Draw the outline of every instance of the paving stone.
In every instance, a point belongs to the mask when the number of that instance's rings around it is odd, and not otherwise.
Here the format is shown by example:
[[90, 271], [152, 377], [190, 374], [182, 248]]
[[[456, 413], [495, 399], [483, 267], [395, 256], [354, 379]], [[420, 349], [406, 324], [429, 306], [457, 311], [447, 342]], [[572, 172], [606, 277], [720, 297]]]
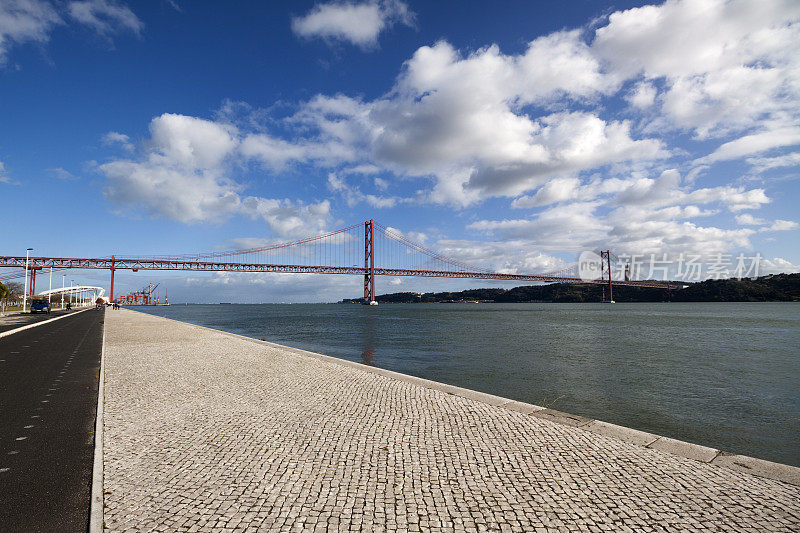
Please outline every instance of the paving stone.
[[104, 458], [104, 522], [107, 531], [478, 531], [658, 531], [800, 531], [800, 487], [645, 447], [581, 417], [567, 420], [595, 431], [564, 425], [564, 413], [543, 409], [527, 413], [479, 392], [471, 398], [433, 388], [429, 382], [408, 380], [267, 343], [261, 343], [128, 310], [107, 313], [105, 361]]

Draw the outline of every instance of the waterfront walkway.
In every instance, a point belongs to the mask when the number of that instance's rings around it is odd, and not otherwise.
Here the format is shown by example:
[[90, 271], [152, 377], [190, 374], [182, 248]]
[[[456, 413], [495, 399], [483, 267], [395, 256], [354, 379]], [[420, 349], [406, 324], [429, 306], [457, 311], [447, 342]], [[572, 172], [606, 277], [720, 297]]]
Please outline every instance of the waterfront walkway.
[[669, 530], [792, 531], [800, 530], [800, 486], [761, 477], [709, 463], [719, 452], [703, 458], [703, 448], [693, 449], [700, 461], [645, 447], [632, 432], [628, 442], [544, 418], [536, 408], [483, 395], [438, 390], [415, 378], [396, 379], [380, 371], [123, 309], [106, 313], [104, 440], [104, 520], [107, 531], [334, 531], [349, 530], [446, 531], [483, 530], [516, 531], [576, 530], [597, 531]]

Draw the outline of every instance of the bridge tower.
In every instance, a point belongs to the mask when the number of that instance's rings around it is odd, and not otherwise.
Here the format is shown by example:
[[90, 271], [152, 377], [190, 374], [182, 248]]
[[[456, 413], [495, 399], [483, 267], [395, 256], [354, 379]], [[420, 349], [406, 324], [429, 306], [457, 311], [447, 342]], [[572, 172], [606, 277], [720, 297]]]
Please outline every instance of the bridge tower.
[[[602, 289], [602, 301], [605, 302], [614, 303], [613, 297], [612, 276], [610, 258], [610, 250], [600, 251], [601, 263], [601, 281], [606, 282], [605, 274], [607, 273], [607, 284], [603, 282]], [[608, 298], [606, 301], [606, 284], [608, 291]]]
[[35, 283], [36, 271], [42, 269], [42, 267], [37, 265], [31, 265], [27, 267], [30, 273], [30, 282], [28, 287], [29, 293], [29, 298], [33, 298], [36, 293], [35, 290]]
[[113, 254], [111, 257], [111, 262], [110, 273], [111, 271], [110, 280], [110, 302], [114, 303], [114, 288], [115, 266], [115, 257]]
[[373, 220], [365, 221], [365, 234], [364, 241], [365, 247], [364, 266], [365, 270], [364, 279], [364, 305], [371, 305], [375, 300], [374, 260]]

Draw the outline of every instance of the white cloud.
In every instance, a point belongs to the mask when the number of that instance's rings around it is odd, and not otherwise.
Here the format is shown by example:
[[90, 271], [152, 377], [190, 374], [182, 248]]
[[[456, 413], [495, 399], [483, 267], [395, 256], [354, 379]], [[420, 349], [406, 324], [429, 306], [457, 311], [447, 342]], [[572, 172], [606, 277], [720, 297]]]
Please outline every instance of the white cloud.
[[763, 219], [756, 217], [747, 213], [736, 215], [735, 220], [739, 225], [758, 226], [764, 225], [768, 222]]
[[[514, 239], [529, 239], [543, 249], [576, 251], [610, 246], [620, 253], [717, 253], [736, 247], [750, 247], [749, 239], [757, 230], [747, 228], [729, 229], [699, 225], [688, 220], [714, 215], [720, 212], [714, 206], [722, 206], [731, 212], [758, 208], [770, 201], [763, 190], [728, 186], [694, 189], [683, 183], [677, 170], [666, 170], [658, 178], [596, 179], [584, 183], [574, 178], [557, 178], [547, 183], [533, 195], [519, 198], [511, 206], [521, 208], [533, 208], [556, 204], [527, 218], [496, 220], [482, 220], [472, 223], [469, 228], [490, 235], [498, 235]], [[749, 215], [738, 215], [735, 220], [742, 226], [759, 220]], [[776, 227], [789, 227], [784, 223]], [[698, 206], [712, 206], [705, 209]]]
[[346, 41], [364, 48], [372, 47], [376, 45], [380, 33], [398, 23], [410, 26], [414, 24], [414, 15], [408, 8], [407, 4], [399, 0], [378, 0], [359, 3], [337, 2], [317, 4], [305, 16], [292, 18], [292, 30], [298, 35], [305, 38], [317, 38]]
[[654, 105], [657, 92], [657, 90], [652, 83], [646, 82], [639, 82], [626, 96], [626, 100], [633, 106], [640, 109], [646, 109]]
[[[800, 69], [793, 46], [798, 40], [800, 9], [780, 0], [765, 2], [763, 9], [743, 1], [673, 0], [662, 4], [613, 13], [589, 35], [576, 30], [560, 31], [537, 38], [521, 54], [503, 54], [495, 44], [464, 54], [445, 41], [419, 48], [404, 65], [393, 87], [382, 97], [367, 102], [342, 95], [314, 97], [286, 122], [296, 136], [291, 140], [262, 133], [244, 139], [243, 150], [273, 170], [298, 161], [332, 169], [337, 165], [381, 170], [399, 177], [433, 178], [433, 186], [419, 197], [429, 201], [465, 207], [495, 196], [516, 197], [514, 207], [548, 202], [546, 195], [555, 193], [553, 178], [573, 179], [583, 173], [613, 167], [619, 174], [630, 168], [646, 169], [666, 157], [684, 153], [669, 149], [661, 138], [636, 135], [637, 131], [661, 132], [673, 128], [692, 130], [698, 138], [729, 136], [738, 131], [739, 139], [723, 143], [713, 155], [695, 160], [694, 178], [714, 161], [745, 156], [797, 142], [790, 123], [797, 117]], [[633, 107], [647, 110], [653, 126], [639, 131], [625, 118], [610, 117], [602, 99], [619, 96], [626, 97]], [[735, 189], [708, 189], [705, 193], [720, 192], [730, 198], [730, 205], [749, 206], [762, 203], [755, 192], [741, 205], [734, 201], [742, 195]], [[535, 199], [525, 194], [551, 182]], [[361, 4], [327, 4], [349, 9]]]
[[343, 161], [352, 160], [355, 156], [352, 148], [346, 144], [335, 140], [318, 142], [319, 141], [307, 141], [291, 142], [265, 134], [249, 134], [242, 140], [241, 151], [246, 157], [256, 159], [272, 170], [281, 170], [288, 164], [295, 162], [313, 162], [323, 166], [333, 166]]
[[58, 179], [68, 181], [72, 181], [80, 179], [65, 169], [61, 167], [47, 169], [52, 175]]
[[108, 199], [118, 205], [142, 210], [151, 215], [190, 223], [222, 221], [236, 214], [263, 219], [277, 235], [291, 236], [322, 231], [328, 220], [330, 208], [328, 201], [307, 204], [286, 199], [276, 199], [242, 195], [243, 187], [228, 176], [232, 165], [238, 156], [239, 132], [231, 126], [184, 115], [164, 114], [152, 120], [150, 126], [151, 137], [145, 144], [145, 154], [138, 160], [124, 159], [112, 160], [99, 166], [98, 170], [109, 179], [104, 193]]
[[799, 224], [796, 222], [787, 220], [777, 219], [772, 222], [770, 222], [762, 218], [755, 217], [749, 214], [736, 215], [735, 219], [738, 224], [745, 226], [759, 226], [758, 232], [764, 232], [790, 231], [798, 228]]
[[[384, 95], [369, 100], [343, 95], [318, 95], [301, 104], [289, 118], [270, 120], [253, 112], [246, 122], [204, 124], [211, 149], [194, 152], [191, 131], [168, 132], [162, 141], [154, 131], [145, 156], [134, 163], [180, 174], [198, 182], [198, 190], [207, 192], [179, 209], [188, 219], [208, 217], [206, 207], [196, 216], [190, 207], [219, 201], [223, 212], [258, 216], [257, 204], [276, 209], [271, 202], [245, 201], [239, 185], [225, 172], [234, 163], [256, 162], [273, 173], [302, 164], [314, 165], [329, 189], [351, 206], [364, 202], [378, 208], [414, 201], [467, 207], [494, 197], [509, 197], [512, 207], [539, 210], [528, 217], [473, 222], [472, 230], [539, 243], [548, 250], [585, 248], [600, 243], [625, 249], [718, 251], [750, 245], [749, 238], [766, 228], [789, 228], [786, 223], [732, 224], [743, 210], [757, 209], [771, 202], [764, 189], [734, 185], [733, 177], [713, 186], [697, 187], [694, 182], [714, 178], [714, 162], [747, 158], [755, 170], [797, 165], [794, 155], [753, 156], [800, 143], [797, 125], [800, 120], [800, 3], [775, 0], [756, 3], [742, 0], [668, 0], [662, 4], [617, 12], [584, 31], [562, 30], [534, 39], [520, 54], [503, 53], [496, 44], [464, 53], [443, 41], [415, 50]], [[381, 32], [380, 13], [389, 3], [322, 3], [294, 22], [297, 33], [373, 46]], [[397, 181], [423, 183], [413, 199], [388, 196]], [[705, 142], [709, 156], [691, 153], [701, 143], [684, 143], [685, 134]], [[351, 31], [355, 9], [365, 9], [362, 19], [373, 22]], [[697, 218], [729, 219], [731, 230], [716, 222], [698, 223]], [[683, 180], [677, 170], [664, 170], [667, 164], [689, 171]], [[173, 136], [183, 144], [170, 146]], [[198, 161], [199, 152], [211, 162]]]
[[412, 200], [392, 197], [365, 194], [357, 187], [347, 183], [344, 178], [334, 173], [329, 173], [327, 184], [329, 190], [342, 196], [349, 207], [353, 207], [362, 202], [367, 204], [376, 209], [393, 207], [399, 203], [407, 203]]
[[707, 163], [741, 158], [745, 156], [756, 154], [776, 148], [800, 144], [800, 128], [796, 127], [769, 130], [744, 136], [723, 144], [712, 153], [696, 161], [696, 163]]
[[798, 227], [798, 223], [793, 221], [783, 220], [778, 219], [773, 222], [770, 226], [764, 229], [764, 231], [787, 231], [796, 229]]
[[616, 178], [604, 179], [593, 178], [584, 185], [578, 178], [554, 178], [538, 189], [533, 196], [520, 196], [511, 203], [511, 208], [532, 208], [570, 201], [590, 201], [602, 196], [620, 192], [627, 188], [635, 186], [633, 180], [627, 181]]
[[800, 166], [800, 152], [795, 152], [774, 157], [755, 157], [747, 159], [747, 163], [753, 166], [753, 170], [756, 172], [762, 172], [777, 168]]
[[10, 185], [20, 185], [20, 183], [8, 176], [5, 170], [5, 167], [2, 161], [0, 161], [0, 183]]
[[758, 2], [747, 0], [670, 0], [658, 6], [645, 6], [610, 14], [607, 25], [597, 28], [591, 50], [606, 66], [608, 75], [620, 80], [640, 78], [665, 81], [663, 110], [668, 119], [679, 127], [693, 130], [699, 138], [755, 126], [767, 116], [777, 117], [785, 113], [796, 116], [797, 100], [800, 80], [796, 76], [800, 62], [795, 51], [800, 33], [800, 4], [791, 0], [774, 0]]
[[83, 0], [66, 3], [43, 0], [3, 0], [0, 4], [0, 66], [6, 62], [8, 51], [12, 45], [33, 42], [43, 44], [49, 41], [51, 32], [56, 26], [64, 24], [67, 17], [83, 25], [89, 26], [98, 33], [107, 38], [120, 31], [131, 31], [138, 36], [145, 26], [126, 4], [109, 0]]
[[497, 272], [508, 273], [544, 273], [558, 270], [566, 266], [565, 261], [542, 252], [538, 245], [529, 240], [520, 240], [516, 239], [499, 241], [495, 241], [459, 239], [440, 239], [430, 245], [442, 255], [468, 265]]
[[[538, 190], [535, 195], [518, 197], [511, 205], [516, 208], [533, 208], [557, 203], [581, 201], [586, 202], [605, 197], [608, 205], [619, 206], [662, 207], [682, 205], [719, 203], [734, 212], [746, 209], [757, 209], [770, 202], [763, 189], [748, 189], [728, 185], [716, 187], [692, 189], [689, 185], [682, 185], [681, 175], [674, 168], [662, 172], [658, 178], [600, 179], [593, 179], [584, 184], [577, 178], [557, 178], [548, 182]], [[684, 210], [684, 214], [693, 212]]]
[[54, 26], [62, 23], [61, 17], [50, 2], [39, 0], [4, 0], [0, 5], [0, 66], [6, 61], [8, 49], [14, 44], [19, 44], [30, 41], [41, 43], [46, 43], [49, 39], [50, 32]]
[[82, 0], [70, 2], [67, 8], [70, 17], [77, 21], [94, 29], [97, 33], [106, 36], [121, 30], [127, 30], [139, 35], [145, 26], [141, 21], [126, 5], [110, 0]]
[[134, 151], [134, 146], [131, 142], [129, 136], [118, 132], [111, 131], [107, 133], [103, 136], [101, 140], [104, 144], [108, 146], [117, 144], [127, 151]]
[[153, 119], [150, 125], [151, 141], [149, 145], [153, 159], [193, 169], [213, 169], [219, 167], [227, 157], [232, 155], [238, 143], [236, 128], [215, 122], [185, 115], [166, 113]]
[[783, 258], [776, 257], [771, 260], [764, 258], [760, 261], [759, 268], [759, 275], [783, 273], [795, 273], [800, 272], [800, 264], [794, 264], [790, 261]]
[[[577, 111], [552, 113], [537, 117], [521, 112], [520, 105], [537, 102], [544, 103], [558, 93], [582, 98], [603, 86], [596, 73], [584, 71], [593, 65], [574, 31], [535, 40], [523, 56], [504, 56], [495, 45], [462, 58], [449, 44], [441, 42], [432, 47], [421, 47], [406, 64], [393, 89], [386, 97], [367, 102], [344, 97], [316, 97], [302, 107], [292, 120], [312, 133], [279, 152], [315, 158], [311, 148], [343, 158], [351, 157], [351, 163], [375, 165], [403, 176], [435, 176], [436, 184], [429, 194], [430, 201], [466, 206], [490, 196], [515, 195], [537, 186], [556, 174], [591, 169], [614, 163], [659, 159], [668, 154], [659, 140], [632, 138], [630, 122], [604, 120], [593, 113]], [[556, 60], [557, 53], [566, 53], [567, 57]]]
[[241, 206], [241, 199], [237, 191], [239, 188], [232, 182], [212, 173], [197, 172], [164, 162], [152, 160], [144, 161], [118, 160], [100, 165], [99, 169], [109, 180], [105, 190], [106, 197], [116, 205], [139, 207], [150, 215], [177, 220], [186, 223], [223, 220], [239, 210]]
[[595, 212], [600, 202], [577, 202], [548, 208], [530, 219], [483, 220], [470, 224], [467, 228], [479, 231], [491, 236], [496, 235], [508, 239], [524, 239], [535, 240], [539, 249], [558, 251], [566, 250], [576, 252], [584, 248], [584, 243], [595, 242], [613, 228], [601, 220]]

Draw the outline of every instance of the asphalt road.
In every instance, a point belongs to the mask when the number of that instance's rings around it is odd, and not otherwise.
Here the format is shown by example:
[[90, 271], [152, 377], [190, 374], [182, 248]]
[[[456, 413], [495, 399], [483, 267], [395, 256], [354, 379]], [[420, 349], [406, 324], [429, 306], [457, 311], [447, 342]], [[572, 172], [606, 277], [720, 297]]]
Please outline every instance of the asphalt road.
[[104, 310], [90, 310], [0, 338], [0, 531], [7, 532], [85, 532], [88, 526], [94, 446], [94, 435], [102, 342]]
[[77, 312], [76, 310], [69, 311], [58, 309], [59, 310], [54, 309], [50, 314], [41, 313], [29, 314], [15, 314], [4, 317], [0, 317], [0, 333], [21, 327], [33, 323], [43, 321], [60, 316], [65, 314]]

